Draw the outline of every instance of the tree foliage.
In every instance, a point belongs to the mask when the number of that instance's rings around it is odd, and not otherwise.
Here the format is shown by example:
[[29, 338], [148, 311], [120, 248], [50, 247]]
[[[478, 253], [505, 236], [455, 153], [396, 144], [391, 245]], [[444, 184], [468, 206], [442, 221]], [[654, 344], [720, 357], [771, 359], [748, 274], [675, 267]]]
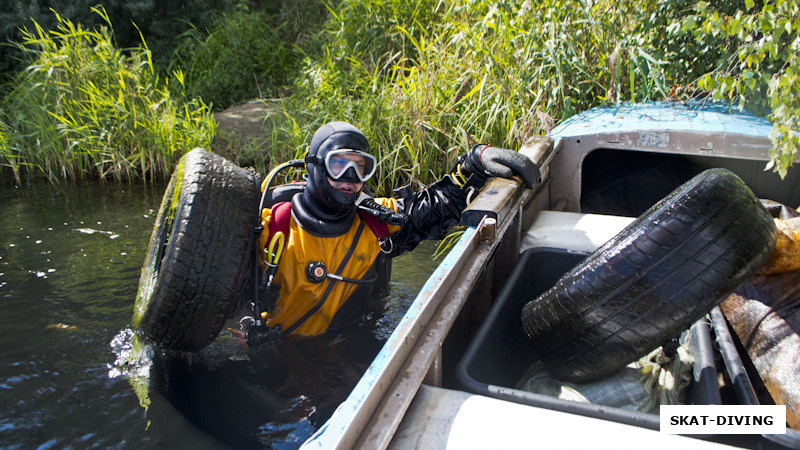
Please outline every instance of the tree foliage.
[[[532, 134], [546, 132], [552, 124], [582, 110], [608, 103], [695, 99], [724, 100], [738, 107], [769, 115], [774, 124], [772, 162], [768, 165], [783, 177], [797, 154], [798, 108], [797, 56], [798, 52], [798, 0], [770, 0], [757, 5], [751, 0], [716, 1], [676, 0], [539, 0], [455, 0], [450, 2], [386, 0], [379, 2], [352, 0], [333, 10], [316, 50], [306, 52], [303, 72], [297, 79], [293, 116], [300, 119], [302, 132], [307, 135], [320, 121], [338, 117], [351, 117], [368, 129], [393, 162], [388, 184], [397, 183], [397, 175], [430, 182], [431, 173], [446, 163], [471, 140], [485, 140], [512, 148]], [[296, 136], [291, 140], [300, 149], [304, 140]]]
[[282, 28], [268, 26], [268, 16], [261, 14], [234, 13], [225, 15], [208, 35], [197, 32], [191, 34], [192, 39], [187, 37], [177, 52], [172, 64], [182, 69], [186, 75], [187, 94], [191, 97], [201, 97], [215, 108], [222, 109], [247, 99], [279, 96], [281, 87], [286, 85], [293, 66], [292, 53], [280, 34]]
[[[212, 24], [225, 11], [259, 11], [278, 12], [287, 0], [77, 0], [5, 0], [0, 3], [0, 40], [7, 42], [20, 42], [23, 38], [21, 28], [30, 27], [34, 21], [46, 30], [54, 29], [59, 25], [54, 13], [90, 30], [106, 25], [104, 21], [91, 11], [93, 7], [101, 3], [115, 31], [113, 37], [115, 46], [122, 49], [138, 47], [141, 43], [140, 32], [145, 36], [157, 67], [167, 67], [178, 38], [193, 27], [204, 29]], [[11, 46], [0, 46], [0, 73], [19, 72], [28, 64], [17, 47]]]
[[800, 149], [798, 134], [800, 130], [800, 66], [797, 59], [800, 54], [800, 0], [769, 0], [757, 6], [754, 0], [746, 0], [741, 8], [734, 11], [725, 11], [705, 1], [698, 2], [695, 7], [695, 13], [687, 16], [671, 29], [676, 36], [690, 35], [695, 41], [721, 46], [724, 50], [714, 67], [697, 80], [697, 88], [710, 93], [714, 99], [725, 99], [743, 108], [766, 112], [773, 123], [771, 161], [768, 166], [784, 177]]
[[[350, 120], [365, 129], [392, 170], [379, 174], [376, 182], [387, 187], [410, 181], [429, 183], [471, 142], [479, 140], [513, 148], [532, 134], [547, 132], [555, 123], [588, 108], [612, 103], [707, 98], [766, 114], [774, 124], [771, 168], [784, 176], [798, 154], [798, 56], [800, 48], [800, 0], [450, 0], [214, 0], [109, 2], [108, 16], [115, 29], [113, 45], [134, 54], [143, 34], [157, 74], [170, 78], [183, 99], [223, 107], [261, 96], [283, 96], [284, 114], [270, 134], [277, 148], [287, 148], [276, 160], [303, 152], [312, 131], [326, 120]], [[13, 0], [0, 10], [0, 31], [8, 37], [23, 17], [43, 17], [46, 4], [65, 9], [93, 29], [100, 26], [96, 17], [81, 16], [80, 10], [88, 8], [84, 0]], [[56, 15], [48, 11], [42, 29], [53, 29]], [[0, 150], [8, 152], [10, 138], [0, 141]]]
[[255, 98], [276, 97], [287, 95], [287, 88], [297, 72], [301, 54], [296, 43], [326, 17], [324, 7], [319, 1], [301, 1], [283, 1], [271, 8], [254, 9], [243, 5], [233, 11], [224, 13], [205, 27], [194, 26], [175, 41], [176, 46], [170, 64], [174, 68], [180, 68], [186, 75], [186, 91], [189, 96], [202, 98], [216, 109], [220, 109]]

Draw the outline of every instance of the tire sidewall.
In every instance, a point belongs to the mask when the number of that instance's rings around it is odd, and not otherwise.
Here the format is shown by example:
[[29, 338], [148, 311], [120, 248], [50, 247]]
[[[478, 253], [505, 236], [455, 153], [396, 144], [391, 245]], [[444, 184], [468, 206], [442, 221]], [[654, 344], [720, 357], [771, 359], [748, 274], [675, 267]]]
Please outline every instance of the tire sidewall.
[[143, 266], [136, 298], [132, 323], [138, 329], [149, 327], [154, 308], [158, 308], [153, 301], [154, 293], [162, 282], [162, 274], [173, 261], [176, 232], [181, 222], [174, 217], [180, 217], [181, 204], [185, 204], [186, 193], [182, 192], [184, 170], [186, 156], [179, 161], [171, 177], [162, 199], [148, 246], [147, 254]]

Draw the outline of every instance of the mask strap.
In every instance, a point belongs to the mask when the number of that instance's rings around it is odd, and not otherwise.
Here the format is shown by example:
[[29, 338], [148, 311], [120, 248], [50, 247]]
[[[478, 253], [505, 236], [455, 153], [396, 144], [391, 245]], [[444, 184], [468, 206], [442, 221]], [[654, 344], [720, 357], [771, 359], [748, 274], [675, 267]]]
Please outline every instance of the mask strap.
[[324, 159], [317, 156], [306, 155], [303, 161], [307, 164], [312, 164], [317, 165], [324, 166]]

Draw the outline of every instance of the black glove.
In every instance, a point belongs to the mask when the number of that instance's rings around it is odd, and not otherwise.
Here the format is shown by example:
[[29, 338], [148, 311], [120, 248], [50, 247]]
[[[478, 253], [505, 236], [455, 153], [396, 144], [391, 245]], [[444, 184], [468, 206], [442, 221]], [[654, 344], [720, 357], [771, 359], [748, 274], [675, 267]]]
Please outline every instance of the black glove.
[[482, 144], [477, 144], [468, 151], [462, 163], [462, 168], [473, 174], [482, 178], [498, 176], [496, 177], [510, 178], [515, 175], [519, 175], [523, 180], [528, 188], [532, 188], [541, 182], [541, 175], [538, 166], [525, 156], [515, 151], [493, 147]]

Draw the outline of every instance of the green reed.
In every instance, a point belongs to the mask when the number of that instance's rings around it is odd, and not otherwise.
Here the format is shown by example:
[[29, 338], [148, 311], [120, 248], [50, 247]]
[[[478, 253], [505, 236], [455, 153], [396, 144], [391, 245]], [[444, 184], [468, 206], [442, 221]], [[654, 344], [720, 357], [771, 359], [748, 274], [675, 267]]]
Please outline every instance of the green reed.
[[487, 142], [500, 147], [517, 148], [532, 136], [548, 132], [556, 122], [590, 107], [611, 102], [657, 100], [667, 97], [664, 62], [655, 57], [649, 43], [652, 38], [645, 19], [655, 8], [640, 0], [583, 2], [574, 0], [515, 1], [459, 0], [386, 0], [379, 2], [349, 1], [332, 8], [327, 27], [305, 51], [304, 70], [296, 79], [294, 96], [286, 104], [286, 115], [293, 118], [292, 126], [283, 128], [282, 143], [301, 154], [315, 128], [327, 120], [348, 120], [363, 129], [382, 163], [372, 189], [382, 194], [404, 183], [427, 184], [442, 175], [472, 143]]
[[[207, 106], [200, 100], [184, 102], [170, 90], [180, 90], [183, 82], [181, 71], [176, 71], [170, 79], [161, 80], [156, 73], [146, 44], [124, 52], [114, 47], [111, 28], [88, 30], [59, 16], [57, 29], [46, 31], [34, 22], [33, 30], [23, 29], [23, 41], [18, 43], [32, 63], [16, 79], [0, 110], [0, 120], [3, 124], [5, 141], [0, 147], [0, 164], [10, 168], [18, 184], [23, 174], [44, 173], [51, 181], [93, 178], [117, 180], [162, 178], [168, 175], [180, 155], [196, 146], [208, 146], [215, 127]], [[105, 10], [93, 9], [110, 25]]]
[[[51, 179], [93, 176], [115, 179], [163, 177], [183, 150], [217, 143], [226, 156], [261, 167], [303, 155], [314, 129], [328, 120], [348, 120], [366, 132], [382, 165], [370, 188], [381, 195], [402, 184], [426, 185], [442, 175], [471, 144], [481, 142], [515, 149], [532, 136], [548, 132], [555, 124], [578, 112], [603, 104], [688, 97], [698, 91], [696, 80], [719, 56], [715, 46], [700, 47], [688, 35], [675, 32], [695, 6], [693, 0], [383, 0], [306, 0], [302, 10], [319, 10], [323, 1], [329, 16], [320, 29], [312, 25], [301, 31], [296, 23], [263, 24], [276, 27], [260, 36], [249, 17], [233, 15], [219, 26], [228, 28], [200, 41], [195, 52], [175, 59], [173, 68], [185, 63], [186, 83], [181, 69], [158, 77], [146, 46], [124, 52], [114, 49], [109, 30], [86, 30], [60, 18], [56, 31], [26, 30], [23, 46], [32, 63], [0, 106], [0, 164], [10, 167], [17, 178], [25, 171], [46, 173]], [[253, 79], [261, 92], [289, 92], [279, 104], [279, 113], [268, 116], [267, 146], [233, 138], [213, 140], [215, 131], [207, 104], [220, 93], [249, 92], [231, 84], [231, 79], [244, 81], [252, 67], [224, 73], [205, 52], [220, 51], [243, 39], [248, 42], [264, 40], [273, 53], [254, 42], [255, 54], [227, 52], [246, 63], [280, 66], [280, 76]], [[187, 91], [206, 100], [185, 101]], [[289, 42], [274, 41], [288, 30]], [[228, 103], [248, 100], [230, 97]]]

